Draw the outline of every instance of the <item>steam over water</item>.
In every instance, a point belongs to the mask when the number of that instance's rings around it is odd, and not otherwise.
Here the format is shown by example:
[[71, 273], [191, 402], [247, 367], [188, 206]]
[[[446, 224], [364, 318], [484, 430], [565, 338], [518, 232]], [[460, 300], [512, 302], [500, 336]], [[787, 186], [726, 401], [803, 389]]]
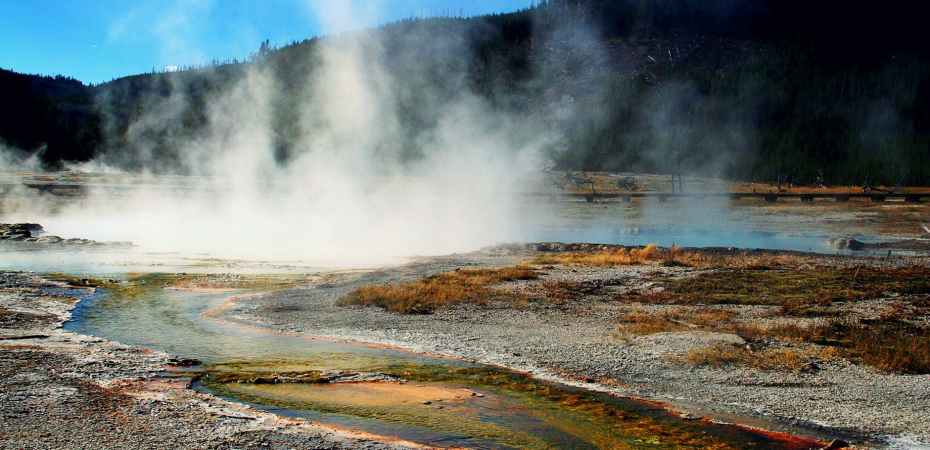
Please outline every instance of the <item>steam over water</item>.
[[[184, 86], [176, 86], [170, 98], [157, 100], [127, 131], [131, 149], [116, 149], [74, 169], [106, 174], [133, 188], [120, 190], [96, 186], [93, 179], [82, 179], [90, 196], [69, 202], [24, 189], [0, 200], [3, 222], [41, 222], [51, 234], [107, 241], [132, 241], [144, 255], [113, 262], [126, 269], [140, 260], [166, 258], [166, 267], [197, 266], [189, 259], [218, 258], [315, 266], [367, 266], [394, 262], [404, 257], [470, 251], [493, 244], [546, 240], [641, 244], [755, 247], [823, 251], [822, 239], [767, 234], [774, 228], [734, 217], [726, 204], [683, 204], [633, 209], [623, 206], [591, 207], [530, 200], [523, 193], [545, 191], [548, 155], [561, 141], [560, 127], [528, 111], [515, 113], [491, 104], [468, 87], [466, 70], [449, 70], [439, 78], [458, 77], [443, 84], [462, 87], [452, 93], [438, 87], [427, 65], [390, 71], [382, 33], [362, 31], [334, 35], [319, 41], [317, 63], [302, 81], [306, 98], [295, 99], [298, 108], [286, 158], [278, 154], [279, 131], [272, 126], [283, 82], [262, 64], [249, 65], [243, 78], [213, 97], [205, 110], [208, 127], [199, 134], [170, 136], [177, 159], [170, 167], [151, 136], [162, 135], [180, 120], [189, 101]], [[351, 18], [362, 17], [347, 1], [312, 2], [328, 33], [358, 28]], [[403, 36], [411, 53], [427, 47], [435, 53], [454, 54], [469, 52], [462, 36]], [[106, 258], [69, 255], [56, 260], [61, 269], [109, 263]], [[596, 43], [583, 29], [572, 29], [568, 42], [587, 52], [597, 52]], [[413, 127], [405, 118], [413, 96], [419, 114], [431, 120]], [[578, 114], [567, 101], [559, 116], [572, 117]], [[44, 267], [41, 255], [26, 258], [36, 268]]]
[[[705, 205], [699, 210], [689, 210], [681, 202], [630, 204], [621, 203], [597, 204], [523, 197], [512, 204], [511, 220], [497, 229], [486, 228], [483, 235], [474, 230], [461, 231], [473, 217], [464, 216], [461, 223], [452, 229], [427, 230], [413, 227], [423, 235], [420, 240], [402, 230], [392, 235], [375, 222], [330, 230], [330, 235], [314, 236], [312, 230], [295, 229], [280, 217], [292, 214], [287, 211], [252, 220], [251, 224], [263, 223], [263, 229], [241, 228], [233, 219], [226, 225], [194, 215], [188, 221], [180, 216], [175, 224], [145, 223], [145, 216], [96, 215], [66, 206], [68, 213], [33, 216], [23, 215], [18, 220], [41, 222], [48, 234], [101, 240], [129, 240], [138, 244], [130, 248], [88, 248], [77, 252], [73, 246], [66, 251], [16, 251], [16, 247], [3, 247], [0, 269], [109, 274], [132, 272], [228, 272], [251, 273], [314, 272], [336, 268], [367, 268], [405, 262], [409, 256], [473, 251], [494, 244], [549, 241], [672, 246], [759, 248], [835, 253], [826, 241], [837, 232], [818, 222], [804, 221], [804, 217], [787, 213], [775, 219], [756, 206]], [[471, 238], [462, 241], [456, 233], [463, 233]], [[253, 231], [260, 233], [257, 239], [250, 239]], [[314, 239], [324, 244], [310, 245]], [[401, 218], [393, 218], [399, 227]], [[346, 249], [338, 248], [345, 241]]]
[[[78, 168], [124, 176], [137, 187], [115, 196], [102, 190], [74, 204], [54, 205], [42, 196], [0, 205], [6, 221], [24, 220], [41, 223], [56, 234], [112, 241], [131, 241], [150, 251], [176, 251], [221, 257], [280, 260], [304, 259], [342, 264], [382, 263], [397, 256], [465, 251], [495, 242], [512, 240], [521, 234], [515, 194], [529, 188], [525, 176], [542, 168], [541, 147], [555, 135], [530, 119], [501, 113], [465, 88], [451, 98], [433, 91], [429, 82], [396, 76], [384, 69], [385, 54], [377, 32], [352, 32], [320, 40], [318, 66], [300, 82], [306, 85], [307, 98], [299, 99], [298, 121], [287, 159], [279, 158], [272, 122], [281, 81], [259, 64], [250, 66], [242, 79], [216, 97], [204, 111], [209, 125], [201, 135], [172, 137], [181, 167], [168, 167], [148, 137], [183, 119], [180, 106], [189, 101], [181, 87], [129, 127], [132, 155], [114, 151]], [[349, 18], [359, 16], [346, 1], [313, 2], [328, 32], [355, 28]], [[417, 107], [435, 120], [414, 130], [402, 124], [402, 94], [416, 87]], [[185, 190], [163, 189], [150, 175], [167, 173], [191, 174]], [[460, 38], [440, 41], [451, 51], [464, 51]], [[126, 158], [138, 166], [132, 173], [123, 173]], [[411, 45], [428, 41], [424, 37], [411, 40]]]

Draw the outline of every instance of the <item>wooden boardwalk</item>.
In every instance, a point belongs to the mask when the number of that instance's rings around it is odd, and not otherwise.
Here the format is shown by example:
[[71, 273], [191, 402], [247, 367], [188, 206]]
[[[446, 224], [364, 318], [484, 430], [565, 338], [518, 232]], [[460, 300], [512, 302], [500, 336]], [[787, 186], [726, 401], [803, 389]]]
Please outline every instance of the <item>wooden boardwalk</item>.
[[[930, 192], [911, 193], [905, 192], [888, 193], [884, 192], [817, 193], [809, 193], [787, 192], [783, 193], [759, 192], [650, 192], [616, 192], [594, 193], [572, 192], [540, 192], [528, 193], [527, 196], [561, 199], [581, 200], [589, 202], [620, 201], [631, 202], [635, 199], [653, 199], [661, 202], [678, 199], [698, 199], [713, 198], [737, 200], [750, 199], [757, 199], [772, 203], [782, 200], [798, 200], [802, 202], [812, 202], [818, 199], [827, 199], [839, 202], [847, 202], [852, 199], [862, 199], [878, 202], [893, 200], [903, 201], [907, 203], [921, 203], [925, 200], [930, 200]], [[24, 183], [19, 185], [43, 192], [60, 195], [83, 195], [90, 186], [81, 184], [53, 183]], [[135, 189], [132, 185], [116, 186], [103, 186], [99, 188], [121, 191]], [[17, 184], [0, 185], [0, 191], [11, 188]]]
[[926, 199], [930, 199], [930, 193], [894, 193], [872, 192], [846, 193], [771, 193], [749, 192], [716, 192], [702, 193], [694, 192], [678, 193], [656, 192], [602, 193], [563, 193], [549, 194], [532, 194], [535, 195], [566, 198], [590, 202], [613, 201], [623, 201], [630, 202], [634, 199], [655, 199], [659, 201], [666, 201], [676, 199], [690, 199], [725, 198], [733, 200], [752, 199], [759, 199], [767, 202], [774, 203], [782, 199], [796, 199], [802, 202], [812, 202], [817, 199], [829, 199], [839, 202], [847, 202], [852, 199], [866, 199], [875, 202], [883, 202], [887, 200], [897, 200], [909, 203], [921, 203]]

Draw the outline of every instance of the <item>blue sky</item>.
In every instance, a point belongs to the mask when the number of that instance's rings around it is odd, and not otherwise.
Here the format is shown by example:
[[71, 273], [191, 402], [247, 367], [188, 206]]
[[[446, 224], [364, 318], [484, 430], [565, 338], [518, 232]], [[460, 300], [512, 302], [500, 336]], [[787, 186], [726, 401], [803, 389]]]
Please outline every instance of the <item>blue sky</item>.
[[471, 15], [514, 10], [530, 6], [531, 0], [138, 0], [0, 0], [0, 67], [20, 72], [70, 76], [85, 82], [97, 83], [123, 76], [178, 66], [207, 63], [214, 59], [242, 58], [255, 51], [264, 38], [275, 44], [283, 44], [313, 36], [392, 21], [408, 17], [456, 14]]

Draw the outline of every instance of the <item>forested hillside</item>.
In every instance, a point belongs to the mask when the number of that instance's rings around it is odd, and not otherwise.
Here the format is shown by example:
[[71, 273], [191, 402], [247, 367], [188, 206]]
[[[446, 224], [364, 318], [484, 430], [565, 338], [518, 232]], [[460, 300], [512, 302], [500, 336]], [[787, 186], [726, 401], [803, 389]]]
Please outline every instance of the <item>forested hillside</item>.
[[[409, 158], [419, 157], [418, 134], [437, 120], [431, 105], [464, 92], [475, 92], [495, 108], [537, 120], [561, 134], [548, 151], [557, 166], [564, 169], [635, 171], [682, 171], [758, 180], [790, 179], [795, 182], [930, 184], [930, 60], [917, 5], [902, 1], [882, 2], [881, 7], [830, 0], [815, 3], [783, 0], [551, 0], [526, 11], [473, 18], [442, 18], [409, 20], [372, 30], [384, 54], [383, 69], [406, 82], [398, 88], [396, 112], [404, 130], [404, 147]], [[286, 161], [304, 130], [300, 104], [311, 94], [307, 81], [320, 64], [320, 38], [276, 48], [264, 47], [247, 61], [181, 72], [137, 75], [90, 87], [71, 79], [36, 77], [0, 71], [0, 94], [6, 100], [1, 108], [0, 137], [8, 145], [40, 154], [45, 162], [85, 160], [97, 154], [120, 155], [119, 162], [131, 166], [158, 157], [164, 170], [172, 170], [183, 149], [176, 143], [196, 137], [208, 123], [207, 105], [255, 66], [273, 74], [277, 81], [272, 125], [276, 155]]]
[[53, 162], [63, 158], [70, 160], [83, 160], [92, 157], [102, 144], [99, 113], [94, 101], [94, 92], [77, 80], [61, 77], [30, 76], [0, 69], [0, 144], [27, 152], [39, 152], [44, 161]]

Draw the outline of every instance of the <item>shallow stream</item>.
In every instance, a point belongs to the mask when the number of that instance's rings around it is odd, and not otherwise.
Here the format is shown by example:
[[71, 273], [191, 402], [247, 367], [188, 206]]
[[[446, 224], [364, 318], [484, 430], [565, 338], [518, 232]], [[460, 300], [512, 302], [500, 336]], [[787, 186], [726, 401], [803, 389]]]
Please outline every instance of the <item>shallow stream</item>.
[[81, 302], [66, 330], [164, 351], [179, 357], [203, 360], [197, 388], [285, 416], [304, 417], [324, 424], [437, 446], [491, 448], [810, 448], [810, 441], [787, 439], [732, 426], [681, 418], [656, 404], [621, 398], [539, 380], [504, 369], [377, 346], [274, 333], [255, 327], [223, 320], [218, 312], [230, 296], [249, 294], [245, 291], [199, 291], [152, 287], [128, 296], [117, 290], [102, 290]]

